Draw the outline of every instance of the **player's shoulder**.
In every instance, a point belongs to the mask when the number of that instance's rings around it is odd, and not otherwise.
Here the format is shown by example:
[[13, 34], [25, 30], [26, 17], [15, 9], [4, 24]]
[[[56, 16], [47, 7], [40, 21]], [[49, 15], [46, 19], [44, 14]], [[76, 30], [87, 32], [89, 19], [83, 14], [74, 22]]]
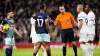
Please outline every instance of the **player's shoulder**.
[[61, 16], [61, 13], [57, 15], [57, 18]]
[[49, 16], [45, 13], [41, 13], [43, 14], [43, 16], [47, 17]]
[[88, 13], [89, 17], [91, 14], [91, 16], [95, 16], [94, 12], [92, 11]]
[[84, 12], [80, 12], [78, 15], [78, 19], [86, 19], [87, 18], [87, 14]]
[[8, 23], [8, 22], [7, 18], [4, 18], [1, 23], [2, 25], [3, 23], [3, 25]]
[[95, 19], [95, 13], [94, 15], [93, 11], [92, 11], [88, 13], [88, 18]]
[[81, 16], [85, 16], [88, 15], [84, 12], [81, 12], [77, 15]]
[[2, 20], [6, 21], [9, 19], [5, 18]]
[[78, 17], [82, 18], [80, 17], [85, 18], [87, 17], [87, 14], [84, 12], [80, 12], [78, 15]]
[[31, 21], [35, 21], [35, 19], [31, 17], [30, 19]]
[[6, 18], [5, 18], [1, 21], [6, 22], [9, 20]]

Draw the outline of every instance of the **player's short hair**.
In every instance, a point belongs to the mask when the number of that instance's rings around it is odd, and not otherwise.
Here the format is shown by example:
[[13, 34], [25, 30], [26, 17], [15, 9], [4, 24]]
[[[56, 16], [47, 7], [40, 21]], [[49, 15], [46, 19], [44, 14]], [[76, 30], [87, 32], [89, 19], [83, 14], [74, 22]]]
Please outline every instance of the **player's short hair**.
[[35, 12], [34, 11], [30, 11], [29, 16], [31, 17]]
[[14, 12], [12, 10], [8, 10], [7, 13], [12, 12]]
[[7, 16], [8, 16], [9, 13], [13, 12], [14, 13], [12, 10], [8, 10], [7, 13], [6, 17]]
[[80, 8], [83, 9], [83, 5], [82, 4], [79, 4], [76, 6]]
[[47, 5], [44, 4], [40, 5], [40, 9], [44, 9], [46, 6]]
[[63, 7], [61, 6], [65, 7], [65, 5], [64, 4], [60, 4], [59, 7]]

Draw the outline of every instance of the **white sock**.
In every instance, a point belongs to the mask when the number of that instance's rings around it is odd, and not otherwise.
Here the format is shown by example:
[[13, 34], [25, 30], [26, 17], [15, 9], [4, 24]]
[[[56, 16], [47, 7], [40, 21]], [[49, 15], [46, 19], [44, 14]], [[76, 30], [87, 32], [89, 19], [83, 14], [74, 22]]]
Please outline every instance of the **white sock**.
[[91, 56], [93, 56], [94, 45], [92, 44], [90, 44], [90, 52]]
[[45, 53], [42, 55], [47, 56], [47, 54], [45, 49], [41, 44], [41, 48], [40, 46], [41, 50]]
[[82, 49], [84, 53], [84, 56], [89, 56], [89, 52], [87, 47], [86, 44], [80, 44], [80, 46]]
[[93, 56], [94, 45], [89, 43], [86, 44], [89, 52], [89, 56]]

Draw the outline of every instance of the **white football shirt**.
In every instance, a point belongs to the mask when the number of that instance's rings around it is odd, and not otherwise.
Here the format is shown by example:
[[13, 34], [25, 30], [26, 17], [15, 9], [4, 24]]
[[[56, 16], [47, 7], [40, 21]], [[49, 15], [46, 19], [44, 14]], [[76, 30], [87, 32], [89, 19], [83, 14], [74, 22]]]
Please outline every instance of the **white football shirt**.
[[94, 15], [93, 11], [90, 11], [88, 14], [88, 19], [87, 17], [88, 21], [88, 25], [89, 31], [88, 29], [89, 33], [90, 34], [96, 35], [95, 34], [95, 13]]
[[38, 37], [37, 36], [35, 29], [35, 22], [36, 20], [32, 18], [31, 18], [30, 22], [31, 20], [31, 32], [30, 37], [34, 38]]
[[88, 34], [88, 31], [87, 20], [88, 22], [87, 18], [87, 14], [83, 12], [80, 12], [78, 15], [77, 21], [78, 19], [78, 26], [80, 24], [79, 21], [82, 20], [83, 20], [83, 24], [81, 30], [80, 29], [80, 34]]

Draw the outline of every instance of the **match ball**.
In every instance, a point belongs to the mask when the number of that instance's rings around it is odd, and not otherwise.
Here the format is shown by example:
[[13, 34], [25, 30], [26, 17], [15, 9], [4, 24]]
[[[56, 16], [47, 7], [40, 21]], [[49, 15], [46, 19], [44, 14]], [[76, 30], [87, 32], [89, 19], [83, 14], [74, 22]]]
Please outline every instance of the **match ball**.
[[5, 24], [3, 27], [3, 31], [8, 31], [10, 27], [9, 24]]

